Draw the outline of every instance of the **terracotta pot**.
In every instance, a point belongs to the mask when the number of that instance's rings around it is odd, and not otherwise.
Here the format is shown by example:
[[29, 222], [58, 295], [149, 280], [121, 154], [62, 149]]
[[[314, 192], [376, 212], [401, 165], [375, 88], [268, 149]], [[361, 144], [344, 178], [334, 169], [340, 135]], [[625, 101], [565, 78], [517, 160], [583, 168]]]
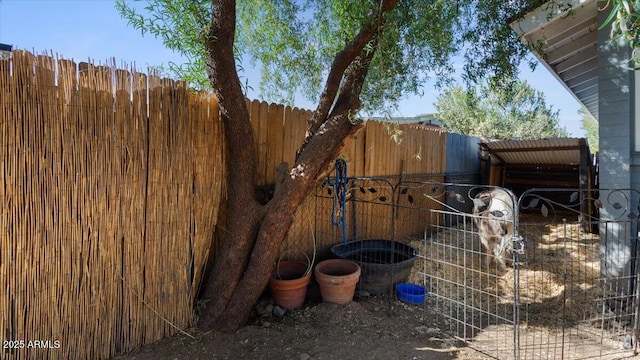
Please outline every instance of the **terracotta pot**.
[[330, 259], [318, 263], [314, 272], [316, 280], [319, 285], [323, 301], [342, 304], [352, 301], [361, 272], [359, 265], [354, 262], [342, 259]]
[[303, 262], [293, 261], [280, 261], [272, 273], [269, 283], [271, 294], [275, 304], [287, 310], [292, 310], [301, 307], [304, 303], [309, 282], [311, 278], [311, 272], [305, 274], [309, 266]]

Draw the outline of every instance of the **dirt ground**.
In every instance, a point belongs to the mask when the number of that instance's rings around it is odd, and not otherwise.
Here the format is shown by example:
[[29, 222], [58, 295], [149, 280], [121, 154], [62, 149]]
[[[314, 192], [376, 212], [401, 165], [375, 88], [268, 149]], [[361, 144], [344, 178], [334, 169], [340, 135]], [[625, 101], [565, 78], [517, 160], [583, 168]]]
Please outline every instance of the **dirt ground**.
[[249, 324], [233, 334], [213, 332], [203, 333], [196, 329], [160, 341], [143, 347], [130, 354], [114, 357], [120, 360], [182, 359], [196, 360], [201, 359], [279, 359], [306, 360], [335, 359], [431, 359], [435, 360], [456, 359], [482, 359], [486, 358], [442, 333], [440, 324], [434, 323], [435, 316], [431, 316], [427, 303], [423, 306], [410, 305], [384, 297], [357, 297], [350, 303], [342, 305], [321, 302], [319, 293], [312, 283], [307, 296], [307, 302], [303, 308], [289, 312], [280, 318], [264, 311], [270, 309], [272, 305], [267, 297], [256, 306], [264, 315], [253, 317]]

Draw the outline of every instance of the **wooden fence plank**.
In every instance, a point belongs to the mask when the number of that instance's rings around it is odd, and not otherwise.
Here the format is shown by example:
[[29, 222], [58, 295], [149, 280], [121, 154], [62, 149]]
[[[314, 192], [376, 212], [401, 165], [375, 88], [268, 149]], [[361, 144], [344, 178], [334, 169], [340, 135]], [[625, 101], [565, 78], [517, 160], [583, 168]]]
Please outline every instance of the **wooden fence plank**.
[[298, 113], [297, 109], [288, 106], [284, 108], [283, 121], [282, 155], [282, 162], [287, 162], [290, 167], [293, 163], [295, 156], [295, 150], [299, 143], [296, 142], [295, 134], [297, 134], [298, 130], [297, 124], [298, 120]]
[[265, 102], [261, 102], [260, 101], [256, 119], [251, 121], [257, 121], [258, 125], [258, 131], [256, 136], [258, 153], [257, 165], [258, 173], [257, 186], [263, 186], [268, 185], [267, 179], [268, 179], [267, 171], [268, 167], [268, 159], [269, 145], [268, 130], [269, 104]]
[[274, 183], [276, 170], [278, 166], [282, 161], [283, 141], [284, 132], [283, 131], [283, 121], [284, 107], [285, 106], [271, 103], [268, 108], [268, 117], [266, 118], [267, 130], [267, 136], [268, 144], [266, 158], [266, 173], [265, 184], [270, 184]]

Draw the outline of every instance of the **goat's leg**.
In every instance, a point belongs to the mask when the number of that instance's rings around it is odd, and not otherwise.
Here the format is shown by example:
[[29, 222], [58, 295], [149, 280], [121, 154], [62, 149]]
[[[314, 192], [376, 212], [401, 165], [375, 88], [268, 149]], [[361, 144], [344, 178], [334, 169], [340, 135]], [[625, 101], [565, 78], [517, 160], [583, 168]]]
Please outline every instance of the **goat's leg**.
[[491, 267], [492, 253], [491, 248], [487, 247], [485, 247], [485, 251], [484, 264], [485, 269], [489, 270]]
[[501, 257], [496, 257], [496, 261], [498, 269], [502, 271], [505, 271], [506, 269], [506, 265], [504, 259]]
[[492, 243], [491, 239], [481, 235], [480, 239], [483, 249], [484, 254], [482, 264], [482, 268], [486, 269], [486, 270], [490, 269], [492, 254]]
[[512, 238], [506, 235], [504, 235], [501, 237], [496, 239], [496, 243], [494, 245], [494, 255], [499, 266], [500, 270], [505, 271], [506, 269], [506, 260], [507, 255], [511, 253], [512, 246], [510, 242]]

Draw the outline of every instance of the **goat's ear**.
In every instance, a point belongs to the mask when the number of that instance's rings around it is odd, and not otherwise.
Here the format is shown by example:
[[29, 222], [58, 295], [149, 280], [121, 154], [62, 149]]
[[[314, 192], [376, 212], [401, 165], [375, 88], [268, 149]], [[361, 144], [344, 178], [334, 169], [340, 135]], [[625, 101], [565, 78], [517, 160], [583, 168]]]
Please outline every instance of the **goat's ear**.
[[478, 198], [474, 198], [473, 201], [474, 206], [480, 208], [485, 207], [489, 204], [483, 200], [484, 199]]

